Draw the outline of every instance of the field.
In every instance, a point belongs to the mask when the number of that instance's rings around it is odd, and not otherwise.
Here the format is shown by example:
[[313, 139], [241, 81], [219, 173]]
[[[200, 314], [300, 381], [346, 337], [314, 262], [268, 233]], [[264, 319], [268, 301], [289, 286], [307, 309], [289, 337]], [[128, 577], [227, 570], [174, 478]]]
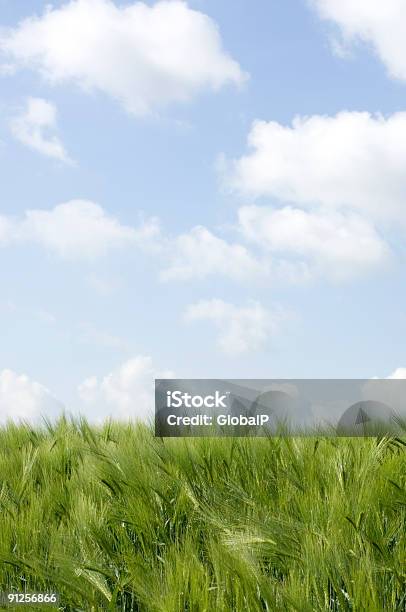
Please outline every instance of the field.
[[369, 438], [155, 439], [147, 426], [107, 423], [97, 430], [84, 422], [63, 421], [37, 429], [9, 424], [0, 431], [0, 591], [57, 591], [61, 597], [60, 609], [91, 611], [108, 610], [164, 612], [279, 611], [406, 611], [406, 441], [399, 438]]

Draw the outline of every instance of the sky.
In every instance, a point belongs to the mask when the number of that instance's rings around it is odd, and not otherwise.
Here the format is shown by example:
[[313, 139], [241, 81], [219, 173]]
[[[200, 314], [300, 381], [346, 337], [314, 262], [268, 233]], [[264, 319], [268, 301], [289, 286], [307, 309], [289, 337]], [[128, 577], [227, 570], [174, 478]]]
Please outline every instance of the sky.
[[256, 0], [168, 0], [143, 2], [100, 0], [0, 2], [0, 421], [54, 417], [63, 410], [99, 421], [107, 418], [147, 418], [152, 404], [153, 378], [359, 378], [405, 376], [406, 95], [406, 11], [402, 0]]

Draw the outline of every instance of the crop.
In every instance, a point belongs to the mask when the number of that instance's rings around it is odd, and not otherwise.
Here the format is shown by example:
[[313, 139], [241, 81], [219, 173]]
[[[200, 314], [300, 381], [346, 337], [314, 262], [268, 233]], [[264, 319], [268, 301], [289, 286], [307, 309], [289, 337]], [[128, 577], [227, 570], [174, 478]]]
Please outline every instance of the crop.
[[0, 430], [0, 591], [59, 592], [62, 610], [102, 611], [107, 610], [166, 612], [277, 611], [405, 611], [406, 603], [406, 439], [387, 437], [361, 438], [307, 437], [156, 439], [147, 425], [107, 422], [99, 427], [63, 418], [55, 424], [47, 423], [38, 428], [10, 423]]

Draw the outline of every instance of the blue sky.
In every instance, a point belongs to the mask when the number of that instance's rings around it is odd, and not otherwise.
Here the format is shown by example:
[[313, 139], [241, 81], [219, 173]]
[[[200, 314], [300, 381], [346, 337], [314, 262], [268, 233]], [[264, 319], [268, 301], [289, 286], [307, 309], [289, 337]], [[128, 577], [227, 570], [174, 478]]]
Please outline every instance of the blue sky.
[[145, 416], [154, 376], [245, 378], [363, 378], [404, 374], [404, 340], [406, 328], [404, 255], [406, 182], [406, 46], [403, 40], [404, 18], [396, 0], [387, 3], [343, 0], [178, 1], [141, 3], [94, 0], [55, 2], [0, 0], [0, 339], [0, 418], [35, 418], [41, 413], [55, 414], [62, 403], [70, 410], [80, 410], [91, 418]]

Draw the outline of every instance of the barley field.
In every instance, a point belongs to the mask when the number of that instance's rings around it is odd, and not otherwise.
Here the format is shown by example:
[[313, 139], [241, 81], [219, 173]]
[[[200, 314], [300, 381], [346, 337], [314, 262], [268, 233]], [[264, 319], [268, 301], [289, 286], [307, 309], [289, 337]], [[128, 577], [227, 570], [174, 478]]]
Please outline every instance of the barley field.
[[59, 592], [61, 611], [221, 612], [298, 611], [406, 611], [406, 438], [240, 438], [154, 439], [150, 427], [109, 422], [97, 429], [83, 421], [62, 420], [36, 428], [10, 424], [0, 429], [0, 591]]

